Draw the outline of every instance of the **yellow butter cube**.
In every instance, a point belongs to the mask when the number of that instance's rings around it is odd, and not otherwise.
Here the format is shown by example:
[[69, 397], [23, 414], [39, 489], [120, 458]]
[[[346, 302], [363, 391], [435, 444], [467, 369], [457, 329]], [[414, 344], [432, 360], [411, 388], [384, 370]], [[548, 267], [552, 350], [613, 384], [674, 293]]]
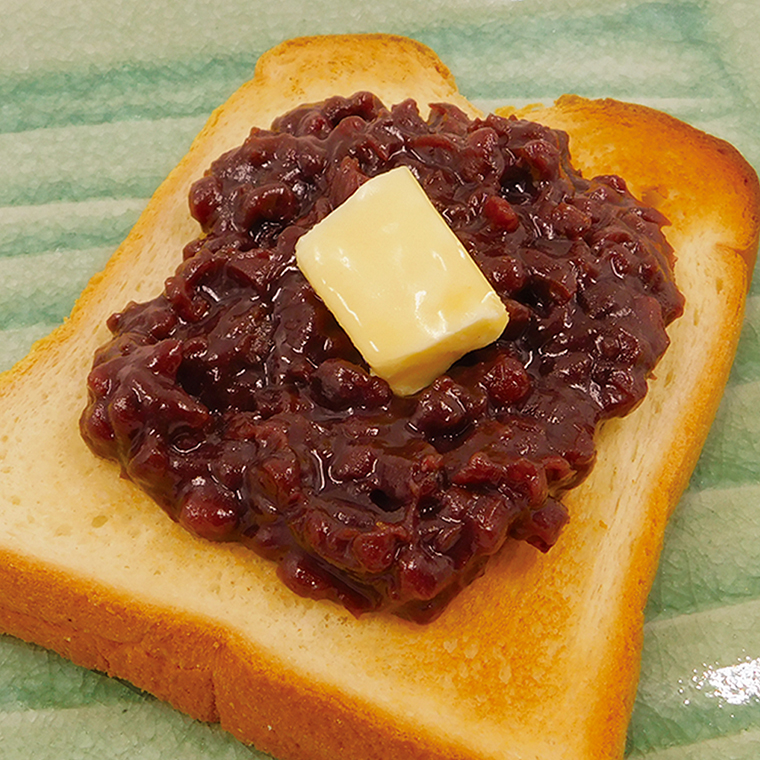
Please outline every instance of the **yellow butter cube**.
[[300, 269], [377, 376], [384, 378], [397, 395], [410, 395], [427, 386], [467, 352], [485, 346], [500, 336], [507, 323], [507, 312], [500, 299], [407, 167], [399, 167], [366, 182], [347, 200], [299, 240], [295, 252]]

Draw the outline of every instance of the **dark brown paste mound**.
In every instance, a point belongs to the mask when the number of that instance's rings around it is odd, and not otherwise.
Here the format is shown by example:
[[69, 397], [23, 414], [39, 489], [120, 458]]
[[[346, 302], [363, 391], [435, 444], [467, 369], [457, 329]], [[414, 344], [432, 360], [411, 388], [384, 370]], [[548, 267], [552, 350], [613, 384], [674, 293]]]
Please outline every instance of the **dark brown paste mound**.
[[[278, 563], [282, 580], [299, 595], [339, 600], [355, 613], [384, 608], [421, 621], [433, 617], [457, 591], [480, 573], [485, 561], [510, 536], [548, 550], [568, 518], [560, 495], [585, 477], [595, 459], [594, 432], [601, 421], [630, 412], [645, 395], [647, 378], [668, 344], [665, 328], [682, 310], [682, 299], [671, 279], [671, 250], [661, 233], [662, 215], [637, 203], [617, 176], [583, 179], [570, 167], [566, 135], [529, 122], [492, 116], [472, 121], [452, 105], [434, 105], [426, 122], [410, 100], [388, 110], [372, 94], [362, 93], [294, 110], [217, 160], [190, 192], [190, 207], [204, 234], [185, 248], [185, 260], [156, 300], [130, 305], [107, 322], [114, 339], [97, 352], [89, 381], [89, 403], [80, 422], [84, 438], [97, 454], [120, 461], [125, 473], [186, 528], [207, 539], [239, 541]], [[366, 365], [294, 264], [294, 242], [370, 177], [400, 165], [408, 165], [506, 304], [511, 318], [503, 337], [487, 348], [468, 355], [426, 389], [411, 398], [395, 398], [384, 381], [369, 374]]]

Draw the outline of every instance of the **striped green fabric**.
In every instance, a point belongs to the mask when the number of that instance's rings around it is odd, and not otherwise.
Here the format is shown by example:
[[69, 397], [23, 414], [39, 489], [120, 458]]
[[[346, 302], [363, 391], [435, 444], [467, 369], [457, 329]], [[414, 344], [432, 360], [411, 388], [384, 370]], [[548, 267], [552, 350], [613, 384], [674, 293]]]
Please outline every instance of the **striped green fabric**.
[[[294, 0], [290, 4], [235, 0], [216, 6], [201, 0], [60, 0], [0, 0], [0, 369], [8, 368], [68, 314], [79, 292], [130, 229], [153, 190], [183, 154], [210, 111], [251, 75], [257, 56], [280, 40], [301, 34], [378, 31], [406, 34], [433, 47], [453, 71], [464, 93], [485, 109], [506, 103], [547, 102], [564, 92], [621, 98], [656, 106], [732, 142], [760, 168], [760, 5], [744, 0], [501, 0], [432, 0], [423, 6], [403, 0]], [[750, 295], [745, 330], [725, 399], [690, 487], [669, 527], [660, 570], [648, 606], [641, 685], [629, 734], [628, 757], [652, 760], [756, 760], [760, 755], [760, 454], [760, 283]], [[176, 760], [262, 758], [215, 727], [198, 724], [127, 685], [78, 668], [46, 651], [0, 636], [0, 755], [7, 760], [172, 758]]]

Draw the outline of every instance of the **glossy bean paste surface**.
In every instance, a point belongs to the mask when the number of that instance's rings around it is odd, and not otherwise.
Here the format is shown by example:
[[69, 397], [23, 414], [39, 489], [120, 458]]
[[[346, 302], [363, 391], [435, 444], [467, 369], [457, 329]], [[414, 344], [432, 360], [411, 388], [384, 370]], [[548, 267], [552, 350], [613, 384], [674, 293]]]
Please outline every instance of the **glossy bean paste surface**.
[[[203, 539], [239, 541], [277, 563], [281, 579], [298, 594], [338, 601], [356, 614], [382, 608], [421, 622], [434, 618], [457, 592], [482, 572], [488, 559], [508, 539], [526, 540], [542, 551], [550, 550], [569, 517], [560, 498], [589, 472], [595, 457], [594, 433], [603, 420], [628, 413], [644, 398], [650, 373], [669, 344], [665, 327], [682, 312], [683, 303], [672, 277], [672, 252], [662, 233], [663, 216], [635, 200], [619, 177], [582, 178], [571, 166], [566, 135], [531, 122], [494, 116], [471, 120], [452, 105], [436, 104], [424, 120], [412, 100], [387, 108], [370, 93], [301, 107], [277, 119], [269, 130], [255, 128], [242, 146], [220, 157], [193, 186], [188, 203], [203, 233], [185, 247], [183, 261], [155, 300], [128, 306], [108, 320], [114, 338], [97, 352], [88, 381], [89, 401], [81, 420], [82, 435], [96, 454], [120, 461], [124, 474], [145, 489], [173, 518]], [[408, 166], [504, 302], [511, 320], [498, 341], [466, 356], [416, 396], [400, 398], [374, 376], [294, 263], [295, 241], [350, 196], [366, 179], [401, 165]]]

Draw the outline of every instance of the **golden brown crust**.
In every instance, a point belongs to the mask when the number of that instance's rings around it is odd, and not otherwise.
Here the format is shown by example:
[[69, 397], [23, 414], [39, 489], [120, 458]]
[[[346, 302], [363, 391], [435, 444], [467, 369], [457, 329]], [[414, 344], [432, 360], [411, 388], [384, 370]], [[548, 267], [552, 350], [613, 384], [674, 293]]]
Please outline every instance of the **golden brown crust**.
[[[685, 317], [672, 328], [674, 342], [705, 313], [720, 321], [714, 332], [721, 338], [698, 358], [693, 346], [678, 353], [678, 344], [656, 372], [664, 378], [677, 361], [688, 361], [701, 374], [693, 387], [690, 408], [682, 412], [678, 434], [665, 450], [659, 471], [650, 472], [654, 480], [638, 534], [631, 537], [632, 564], [639, 572], [628, 574], [622, 596], [626, 603], [619, 611], [618, 652], [606, 660], [607, 675], [602, 680], [617, 685], [622, 714], [630, 713], [635, 695], [635, 680], [625, 689], [618, 669], [635, 671], [640, 656], [642, 611], [655, 574], [665, 523], [689, 480], [719, 403], [736, 349], [743, 320], [744, 292], [748, 289], [757, 256], [760, 202], [760, 189], [756, 174], [733, 146], [710, 135], [684, 127], [683, 123], [665, 114], [640, 105], [626, 104], [607, 99], [591, 101], [565, 94], [552, 108], [516, 113], [570, 133], [573, 163], [588, 176], [612, 173], [625, 177], [633, 193], [661, 210], [673, 224], [667, 235], [682, 259], [681, 243], [699, 229], [721, 232], [717, 243], [707, 235], [703, 246], [719, 245], [719, 264], [711, 280], [721, 307], [713, 311], [705, 307], [695, 313], [695, 303], [688, 303]], [[604, 722], [606, 709], [599, 704], [598, 726], [607, 725], [613, 733], [617, 726]], [[657, 419], [653, 414], [649, 438], [659, 435]], [[650, 395], [671, 392], [665, 382]], [[700, 332], [697, 328], [687, 340], [700, 341]], [[582, 496], [581, 491], [572, 497], [570, 507]], [[676, 266], [677, 277], [687, 268]], [[692, 301], [702, 294], [692, 291]], [[733, 286], [723, 290], [724, 280]], [[649, 406], [660, 400], [649, 398]]]
[[[0, 422], [6, 434], [0, 452], [8, 481], [0, 505], [0, 627], [58, 651], [78, 662], [128, 679], [199, 718], [216, 719], [238, 736], [281, 758], [513, 758], [587, 759], [621, 757], [636, 682], [643, 608], [655, 568], [665, 522], [688, 478], [713, 415], [739, 333], [749, 266], [757, 243], [758, 180], [733, 149], [657, 112], [623, 104], [566, 97], [532, 117], [569, 131], [572, 151], [585, 173], [619, 172], [668, 214], [679, 257], [677, 274], [688, 298], [688, 314], [673, 327], [673, 345], [645, 402], [634, 414], [605, 428], [597, 468], [571, 498], [572, 522], [556, 547], [545, 556], [524, 545], [508, 545], [482, 578], [460, 595], [437, 621], [423, 628], [382, 614], [355, 620], [335, 606], [296, 599], [276, 581], [272, 567], [243, 549], [197, 542], [172, 523], [111, 464], [94, 459], [78, 437], [76, 421], [84, 399], [84, 378], [107, 315], [130, 298], [148, 298], [174, 268], [182, 245], [196, 234], [185, 205], [188, 187], [217, 154], [241, 142], [251, 125], [267, 125], [275, 115], [303, 101], [370, 88], [390, 104], [411, 95], [422, 102], [449, 100], [475, 112], [456, 92], [450, 73], [426, 47], [400, 37], [372, 36], [293, 39], [261, 57], [255, 77], [214, 114], [186, 157], [159, 190], [104, 274], [92, 280], [69, 321], [0, 380]], [[666, 155], [652, 150], [652, 134], [671, 147]]]
[[[725, 230], [727, 235], [724, 243], [745, 259], [749, 273], [753, 272], [758, 246], [758, 211], [754, 201], [759, 195], [758, 177], [734, 147], [724, 141], [697, 130], [684, 130], [683, 123], [666, 114], [641, 105], [622, 103], [611, 99], [589, 100], [573, 95], [564, 95], [549, 109], [528, 108], [522, 111], [508, 111], [572, 133], [572, 155], [575, 166], [598, 174], [617, 173], [626, 178], [632, 191], [647, 203], [663, 211], [675, 227], [688, 227], [696, 214], [713, 228]], [[628, 150], [622, 154], [616, 146], [627, 144]]]

